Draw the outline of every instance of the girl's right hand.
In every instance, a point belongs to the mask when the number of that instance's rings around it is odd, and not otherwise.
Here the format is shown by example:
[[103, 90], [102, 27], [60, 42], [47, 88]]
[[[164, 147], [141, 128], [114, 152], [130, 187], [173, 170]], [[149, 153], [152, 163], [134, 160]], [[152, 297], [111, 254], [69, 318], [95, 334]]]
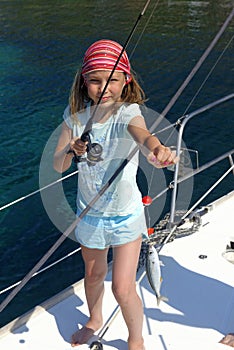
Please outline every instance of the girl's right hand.
[[77, 156], [81, 156], [85, 154], [87, 150], [87, 146], [88, 142], [84, 142], [78, 137], [74, 138], [70, 141], [70, 150], [72, 150]]

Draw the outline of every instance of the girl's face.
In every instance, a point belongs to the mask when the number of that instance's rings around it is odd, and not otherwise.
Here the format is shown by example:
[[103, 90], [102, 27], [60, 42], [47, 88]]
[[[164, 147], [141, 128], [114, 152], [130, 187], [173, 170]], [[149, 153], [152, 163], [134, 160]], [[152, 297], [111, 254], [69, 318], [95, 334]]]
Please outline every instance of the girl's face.
[[[111, 72], [107, 71], [103, 71], [99, 70], [101, 71], [96, 71], [86, 74], [85, 79], [86, 84], [89, 96], [94, 103], [97, 104], [107, 82]], [[126, 82], [124, 72], [114, 72], [110, 81], [100, 102], [102, 104], [107, 104], [105, 105], [111, 104], [115, 102], [121, 102], [121, 95]]]

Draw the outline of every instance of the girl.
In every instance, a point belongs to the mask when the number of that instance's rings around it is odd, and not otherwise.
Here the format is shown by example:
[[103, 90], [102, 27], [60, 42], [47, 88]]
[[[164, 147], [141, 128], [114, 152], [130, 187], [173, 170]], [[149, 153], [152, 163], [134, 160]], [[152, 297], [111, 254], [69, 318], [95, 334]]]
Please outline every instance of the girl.
[[[78, 164], [79, 169], [78, 184], [77, 207], [78, 214], [82, 211], [113, 174], [118, 167], [134, 148], [138, 145], [151, 163], [157, 167], [164, 167], [175, 163], [177, 159], [170, 149], [162, 145], [156, 137], [151, 135], [147, 128], [140, 110], [139, 105], [144, 103], [144, 93], [137, 81], [130, 67], [128, 57], [125, 51], [122, 55], [109, 82], [109, 77], [122, 50], [122, 46], [112, 40], [100, 40], [91, 45], [85, 54], [81, 71], [77, 73], [72, 87], [69, 106], [65, 110], [62, 130], [54, 156], [54, 168], [61, 173], [69, 168], [74, 156], [82, 160]], [[147, 237], [147, 231], [141, 195], [136, 182], [136, 176], [139, 152], [137, 152], [111, 185], [93, 206], [77, 227], [76, 232], [76, 237], [81, 246], [85, 267], [85, 290], [90, 316], [86, 325], [72, 336], [72, 345], [76, 346], [87, 342], [90, 337], [102, 326], [102, 302], [104, 291], [104, 281], [107, 271], [107, 257], [109, 246], [113, 248], [112, 283], [113, 293], [120, 307], [129, 332], [128, 343], [128, 350], [144, 350], [144, 342], [142, 334], [143, 310], [141, 301], [136, 291], [135, 277], [141, 245], [142, 237]], [[91, 115], [92, 117], [92, 127], [89, 133], [92, 145], [98, 145], [98, 151], [102, 150], [102, 154], [95, 160], [87, 153], [87, 142], [81, 141], [81, 136]]]

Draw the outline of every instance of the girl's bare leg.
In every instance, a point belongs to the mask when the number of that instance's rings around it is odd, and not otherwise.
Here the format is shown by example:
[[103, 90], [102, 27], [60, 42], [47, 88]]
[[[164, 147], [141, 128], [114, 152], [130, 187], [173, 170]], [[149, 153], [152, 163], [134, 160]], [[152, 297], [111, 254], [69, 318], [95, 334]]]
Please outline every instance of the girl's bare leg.
[[144, 350], [144, 342], [142, 334], [143, 320], [143, 309], [141, 300], [136, 291], [136, 273], [141, 245], [141, 238], [125, 245], [113, 248], [113, 265], [112, 286], [113, 292], [117, 301], [119, 304], [125, 321], [129, 332], [128, 345], [128, 350]]
[[102, 314], [102, 303], [104, 291], [104, 281], [107, 271], [107, 257], [108, 249], [102, 250], [94, 249], [90, 249], [82, 246], [82, 254], [85, 265], [85, 276], [84, 283], [86, 296], [90, 317], [87, 323], [84, 327], [73, 334], [72, 339], [72, 346], [74, 346], [86, 343], [92, 337], [93, 333], [99, 329], [102, 325], [103, 321]]

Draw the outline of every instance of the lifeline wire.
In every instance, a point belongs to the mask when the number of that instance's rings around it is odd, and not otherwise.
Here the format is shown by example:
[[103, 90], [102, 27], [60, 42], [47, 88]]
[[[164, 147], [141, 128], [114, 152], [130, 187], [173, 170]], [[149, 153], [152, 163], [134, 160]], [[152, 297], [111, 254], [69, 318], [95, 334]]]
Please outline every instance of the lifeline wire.
[[43, 190], [47, 189], [52, 186], [59, 183], [60, 182], [78, 173], [80, 171], [78, 170], [75, 171], [51, 183], [41, 188], [30, 193], [15, 200], [0, 207], [0, 211], [7, 208], [8, 207], [19, 202], [36, 194], [43, 191]]
[[[67, 229], [48, 251], [28, 273], [22, 280], [22, 281], [3, 301], [0, 306], [0, 312], [2, 312], [7, 305], [31, 278], [33, 274], [37, 272], [40, 268], [65, 240], [75, 228], [82, 219], [89, 211], [92, 207], [108, 188], [119, 174], [125, 167], [137, 152], [139, 148], [137, 146], [122, 163], [109, 180], [101, 189], [99, 192], [80, 214], [79, 216]], [[200, 67], [221, 36], [231, 20], [234, 14], [234, 8], [231, 13], [228, 17], [223, 25], [207, 49], [203, 54], [191, 72], [182, 84], [163, 111], [159, 119], [161, 121], [163, 117], [167, 114], [179, 97], [188, 84]], [[158, 124], [156, 120], [150, 129], [150, 130], [154, 129], [156, 124]], [[145, 10], [149, 3], [148, 1], [144, 9]]]

